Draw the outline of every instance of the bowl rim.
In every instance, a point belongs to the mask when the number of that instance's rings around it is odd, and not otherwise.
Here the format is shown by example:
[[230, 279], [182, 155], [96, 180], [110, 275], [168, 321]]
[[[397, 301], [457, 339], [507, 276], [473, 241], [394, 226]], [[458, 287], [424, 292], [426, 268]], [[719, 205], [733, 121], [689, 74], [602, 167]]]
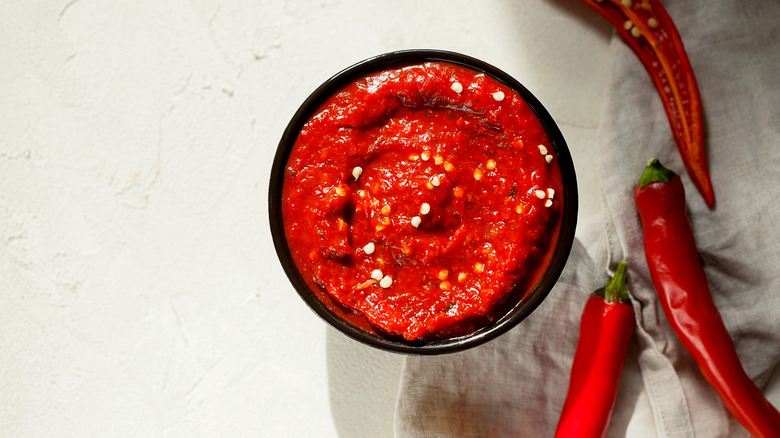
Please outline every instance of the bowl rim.
[[[298, 294], [316, 314], [332, 327], [356, 341], [385, 351], [415, 355], [434, 355], [462, 351], [486, 343], [513, 328], [532, 313], [549, 294], [563, 270], [573, 245], [578, 213], [578, 194], [575, 170], [570, 152], [563, 136], [555, 121], [537, 98], [517, 80], [493, 65], [473, 57], [456, 52], [433, 49], [408, 49], [379, 54], [356, 63], [340, 71], [325, 81], [308, 96], [294, 114], [284, 131], [279, 143], [273, 160], [268, 191], [268, 205], [271, 234], [277, 256], [289, 280]], [[434, 61], [461, 65], [487, 74], [519, 93], [540, 120], [557, 155], [563, 186], [563, 201], [560, 233], [547, 268], [539, 282], [520, 300], [495, 322], [465, 335], [429, 341], [409, 341], [389, 339], [369, 333], [336, 316], [309, 288], [294, 263], [285, 236], [281, 207], [284, 169], [299, 131], [310, 117], [328, 97], [351, 82], [373, 72], [402, 65]]]

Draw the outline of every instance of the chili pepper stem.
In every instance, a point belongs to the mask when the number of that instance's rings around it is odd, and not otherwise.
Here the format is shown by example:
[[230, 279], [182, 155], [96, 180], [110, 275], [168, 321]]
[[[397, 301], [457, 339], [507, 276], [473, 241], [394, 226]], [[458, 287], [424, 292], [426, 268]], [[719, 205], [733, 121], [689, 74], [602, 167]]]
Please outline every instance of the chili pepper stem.
[[638, 184], [640, 188], [644, 188], [649, 184], [656, 182], [661, 182], [668, 183], [676, 174], [672, 171], [661, 164], [657, 158], [654, 158], [648, 163], [644, 172], [640, 178]]
[[628, 303], [629, 299], [628, 293], [626, 289], [627, 267], [626, 261], [620, 261], [617, 267], [614, 275], [608, 284], [604, 287], [594, 292], [594, 295], [601, 297], [607, 302]]

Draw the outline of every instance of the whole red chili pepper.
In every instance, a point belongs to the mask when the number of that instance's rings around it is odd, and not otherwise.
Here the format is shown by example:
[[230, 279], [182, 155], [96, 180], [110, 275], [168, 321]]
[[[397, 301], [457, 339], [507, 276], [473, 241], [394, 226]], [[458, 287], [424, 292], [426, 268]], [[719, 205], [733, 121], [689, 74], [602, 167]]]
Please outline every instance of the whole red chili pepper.
[[614, 276], [607, 286], [594, 292], [588, 300], [584, 308], [580, 324], [580, 333], [571, 373], [569, 387], [557, 428], [555, 437], [603, 437], [607, 433], [613, 409], [629, 343], [634, 327], [634, 316], [625, 287], [626, 275], [626, 263], [621, 260]]
[[621, 36], [633, 50], [649, 73], [660, 96], [667, 114], [674, 137], [686, 168], [693, 182], [702, 195], [708, 206], [712, 207], [716, 201], [708, 169], [703, 133], [702, 106], [697, 83], [689, 60], [678, 32], [670, 16], [657, 0], [582, 0], [606, 18], [616, 29]]
[[699, 257], [692, 229], [686, 214], [684, 189], [679, 177], [653, 159], [648, 165], [635, 190], [635, 201], [643, 227], [644, 247], [651, 278], [667, 318], [682, 344], [692, 356], [706, 379], [716, 391], [727, 409], [754, 437], [780, 437], [780, 414], [774, 406], [767, 401], [761, 392], [743, 370], [732, 341], [713, 301]]

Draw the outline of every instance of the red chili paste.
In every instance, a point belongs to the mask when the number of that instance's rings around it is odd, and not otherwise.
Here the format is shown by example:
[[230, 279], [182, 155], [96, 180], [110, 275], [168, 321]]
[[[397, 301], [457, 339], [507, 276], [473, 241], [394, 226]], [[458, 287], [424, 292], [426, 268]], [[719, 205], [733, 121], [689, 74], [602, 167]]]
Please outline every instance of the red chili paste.
[[431, 62], [378, 72], [353, 82], [329, 98], [302, 128], [289, 157], [284, 177], [282, 211], [287, 242], [295, 262], [305, 281], [325, 302], [364, 316], [375, 329], [410, 340], [436, 338], [465, 330], [469, 322], [484, 316], [517, 285], [531, 289], [527, 280], [545, 268], [541, 262], [556, 237], [563, 191], [557, 159], [541, 122], [518, 93], [488, 75], [455, 64]]

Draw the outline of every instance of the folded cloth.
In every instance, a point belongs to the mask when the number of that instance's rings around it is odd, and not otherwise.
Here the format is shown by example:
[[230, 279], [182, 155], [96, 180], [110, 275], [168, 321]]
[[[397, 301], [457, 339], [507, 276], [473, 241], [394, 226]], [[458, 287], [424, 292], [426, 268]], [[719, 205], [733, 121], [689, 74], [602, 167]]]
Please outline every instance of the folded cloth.
[[600, 216], [580, 222], [570, 258], [561, 278], [547, 299], [529, 318], [500, 338], [465, 352], [435, 357], [406, 357], [396, 411], [395, 431], [397, 437], [544, 437], [553, 435], [567, 390], [582, 309], [589, 294], [608, 280], [608, 275], [621, 258], [629, 263], [629, 288], [636, 313], [637, 329], [629, 352], [609, 437], [741, 437], [749, 435], [723, 406], [669, 326], [650, 281], [642, 245], [641, 226], [633, 200], [633, 189], [648, 160], [654, 157], [681, 175], [686, 191], [689, 214], [711, 291], [746, 372], [776, 406], [780, 403], [780, 376], [771, 375], [780, 360], [780, 184], [780, 75], [780, 1], [741, 1], [671, 0], [664, 3], [680, 31], [699, 84], [705, 115], [705, 139], [717, 202], [714, 210], [707, 207], [685, 171], [660, 100], [641, 63], [616, 34], [610, 42], [611, 64], [608, 93], [599, 128], [600, 143], [597, 157], [602, 203]]

